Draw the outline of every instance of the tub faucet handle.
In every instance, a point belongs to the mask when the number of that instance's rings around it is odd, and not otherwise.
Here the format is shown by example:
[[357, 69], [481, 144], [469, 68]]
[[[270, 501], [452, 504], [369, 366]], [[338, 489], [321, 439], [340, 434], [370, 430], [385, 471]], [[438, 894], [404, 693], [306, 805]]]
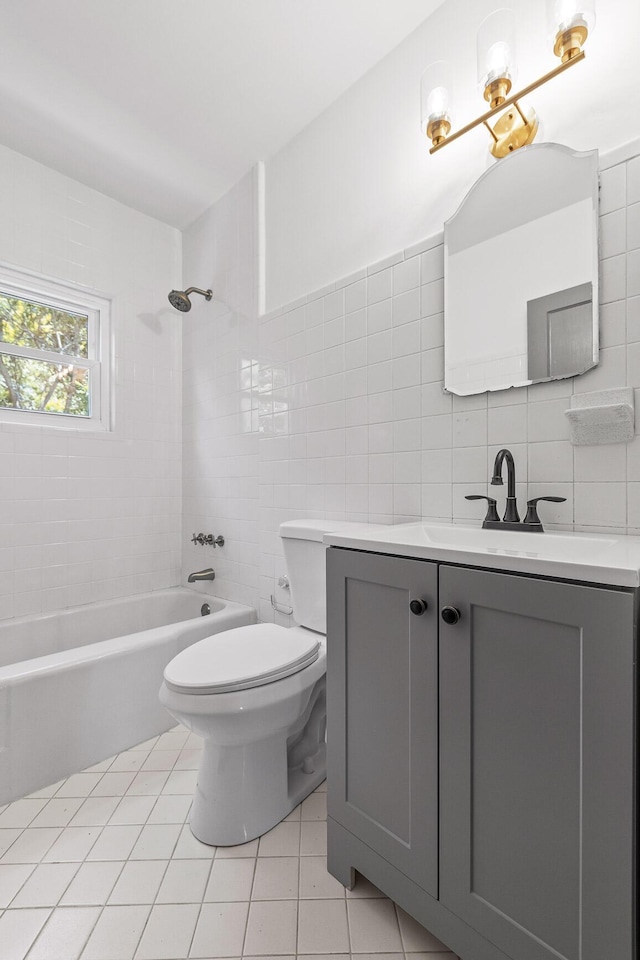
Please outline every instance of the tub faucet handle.
[[212, 533], [206, 534], [201, 532], [197, 534], [193, 533], [191, 540], [194, 544], [214, 546], [224, 546], [225, 541], [223, 536], [219, 535], [216, 538]]

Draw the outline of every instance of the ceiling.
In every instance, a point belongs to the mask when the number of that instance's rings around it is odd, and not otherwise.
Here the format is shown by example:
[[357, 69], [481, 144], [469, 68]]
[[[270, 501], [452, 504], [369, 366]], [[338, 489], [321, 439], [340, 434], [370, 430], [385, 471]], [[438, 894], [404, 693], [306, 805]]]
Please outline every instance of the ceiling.
[[3, 52], [0, 62], [0, 142], [135, 208], [182, 229], [242, 177], [253, 164], [274, 154], [442, 4], [442, 0], [125, 0], [0, 0], [0, 24]]

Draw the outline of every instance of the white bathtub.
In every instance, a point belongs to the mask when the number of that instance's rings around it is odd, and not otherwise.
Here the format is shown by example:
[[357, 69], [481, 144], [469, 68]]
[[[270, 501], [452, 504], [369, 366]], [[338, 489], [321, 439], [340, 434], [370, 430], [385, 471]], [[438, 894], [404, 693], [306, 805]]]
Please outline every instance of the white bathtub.
[[[157, 700], [165, 666], [180, 650], [211, 634], [255, 622], [255, 610], [239, 604], [215, 599], [185, 588], [172, 588], [130, 598], [77, 607], [56, 614], [0, 621], [0, 804], [19, 798], [166, 730], [176, 723]], [[211, 615], [201, 616], [202, 603], [209, 603]]]

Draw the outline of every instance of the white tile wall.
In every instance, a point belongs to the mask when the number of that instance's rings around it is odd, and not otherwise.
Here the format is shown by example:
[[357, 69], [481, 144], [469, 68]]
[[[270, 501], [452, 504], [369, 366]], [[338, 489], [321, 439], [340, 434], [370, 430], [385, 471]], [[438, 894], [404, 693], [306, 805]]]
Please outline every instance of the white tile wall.
[[0, 424], [0, 618], [35, 614], [76, 604], [163, 588], [179, 581], [181, 470], [181, 318], [166, 302], [167, 291], [180, 283], [181, 239], [178, 231], [135, 211], [6, 148], [0, 146], [0, 261], [99, 291], [113, 300], [115, 393], [114, 431], [100, 434], [41, 427]]
[[[277, 531], [282, 520], [308, 516], [392, 523], [424, 517], [456, 521], [481, 517], [482, 509], [464, 499], [466, 493], [486, 493], [493, 459], [500, 446], [508, 445], [515, 455], [519, 500], [548, 493], [567, 497], [566, 504], [544, 504], [541, 512], [548, 527], [640, 533], [640, 435], [631, 444], [577, 449], [571, 446], [565, 413], [571, 394], [629, 384], [640, 401], [640, 156], [601, 172], [601, 350], [599, 366], [581, 378], [465, 398], [443, 394], [443, 251], [441, 237], [390, 258], [305, 299], [259, 319], [259, 374], [260, 618], [274, 619], [269, 599], [272, 592], [287, 602], [274, 583], [285, 567]], [[505, 487], [492, 490], [504, 497]]]
[[[209, 303], [194, 295], [192, 312], [184, 315], [183, 328], [183, 530], [182, 565], [184, 582], [189, 572], [212, 566], [216, 572], [216, 582], [198, 585], [202, 592], [257, 606], [258, 595], [259, 537], [258, 434], [259, 416], [268, 417], [273, 429], [288, 430], [287, 416], [279, 395], [280, 384], [286, 389], [286, 371], [269, 370], [268, 384], [257, 354], [257, 245], [256, 202], [257, 178], [254, 171], [194, 223], [184, 234], [184, 284], [214, 289], [214, 299]], [[189, 537], [198, 532], [222, 534], [226, 541], [223, 548], [193, 545]], [[295, 317], [291, 318], [291, 339], [296, 338]], [[262, 402], [269, 405], [261, 412]]]

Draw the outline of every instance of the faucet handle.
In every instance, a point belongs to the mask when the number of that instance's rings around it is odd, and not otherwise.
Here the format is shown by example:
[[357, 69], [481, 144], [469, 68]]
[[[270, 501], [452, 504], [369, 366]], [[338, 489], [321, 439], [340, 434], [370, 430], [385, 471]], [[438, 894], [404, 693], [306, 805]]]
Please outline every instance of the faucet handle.
[[541, 522], [537, 510], [537, 503], [540, 501], [546, 501], [558, 503], [567, 501], [565, 497], [551, 496], [540, 496], [527, 501], [527, 511], [524, 522], [526, 524], [540, 524]]
[[483, 495], [466, 495], [464, 499], [471, 500], [481, 500], [483, 499], [487, 501], [487, 512], [483, 522], [492, 521], [500, 521], [497, 511], [497, 503], [496, 499]]

